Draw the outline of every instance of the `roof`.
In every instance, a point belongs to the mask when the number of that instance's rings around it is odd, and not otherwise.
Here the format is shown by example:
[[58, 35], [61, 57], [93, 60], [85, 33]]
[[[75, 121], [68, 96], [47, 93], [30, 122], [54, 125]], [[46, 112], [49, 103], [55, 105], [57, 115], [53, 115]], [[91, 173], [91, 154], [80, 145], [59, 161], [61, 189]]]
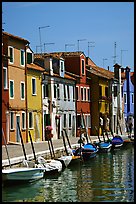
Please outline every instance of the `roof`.
[[90, 69], [86, 69], [87, 71], [91, 73], [100, 77], [106, 78], [109, 79], [113, 79], [114, 77], [114, 72], [108, 71], [110, 70], [104, 70], [106, 69], [97, 66], [93, 66], [87, 65], [88, 68], [90, 68]]
[[3, 32], [1, 33], [12, 38], [14, 38], [18, 40], [24, 41], [24, 42], [29, 44], [31, 43], [27, 40], [18, 36], [16, 36], [12, 34], [5, 32]]
[[40, 66], [36, 65], [38, 64], [32, 63], [31, 64], [27, 64], [27, 68], [30, 69], [31, 69], [43, 72], [44, 71], [46, 70]]
[[81, 54], [86, 55], [82, 52], [80, 51], [78, 52], [58, 52], [46, 53], [42, 53], [44, 54], [38, 53], [34, 54], [35, 59], [36, 58], [51, 57], [58, 58], [59, 60], [62, 56], [62, 58], [72, 56], [80, 56]]

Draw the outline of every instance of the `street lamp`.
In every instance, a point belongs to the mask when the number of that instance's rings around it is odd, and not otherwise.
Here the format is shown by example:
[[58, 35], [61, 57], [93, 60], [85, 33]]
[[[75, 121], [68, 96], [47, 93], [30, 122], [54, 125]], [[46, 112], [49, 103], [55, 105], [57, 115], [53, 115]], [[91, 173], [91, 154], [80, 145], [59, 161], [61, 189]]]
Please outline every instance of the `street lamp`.
[[121, 67], [122, 65], [122, 52], [127, 51], [129, 50], [121, 50]]
[[43, 27], [39, 27], [39, 36], [41, 49], [41, 55], [42, 53], [42, 46], [41, 35], [41, 31], [40, 30], [44, 28], [51, 27], [49, 26], [41, 26]]
[[75, 46], [75, 44], [65, 44], [65, 52], [67, 47], [68, 46]]
[[45, 43], [44, 44], [44, 54], [45, 52], [45, 45], [51, 45], [52, 44], [52, 45], [56, 43]]
[[77, 40], [78, 42], [78, 52], [79, 50], [79, 41], [85, 41], [87, 39], [81, 39]]
[[96, 42], [88, 42], [88, 58], [89, 56], [89, 47], [96, 47], [93, 45], [89, 45], [94, 43]]
[[107, 58], [103, 58], [103, 69], [104, 67], [104, 61], [109, 60]]

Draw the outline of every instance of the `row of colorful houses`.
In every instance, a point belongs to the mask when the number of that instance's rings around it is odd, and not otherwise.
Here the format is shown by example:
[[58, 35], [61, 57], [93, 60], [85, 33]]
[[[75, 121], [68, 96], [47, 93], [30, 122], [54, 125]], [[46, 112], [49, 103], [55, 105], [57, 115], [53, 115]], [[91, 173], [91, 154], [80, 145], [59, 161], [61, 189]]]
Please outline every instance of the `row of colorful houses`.
[[20, 132], [25, 143], [29, 141], [29, 134], [31, 134], [33, 141], [45, 141], [49, 135], [54, 139], [58, 139], [62, 138], [62, 132], [64, 128], [70, 137], [78, 137], [82, 128], [86, 130], [89, 136], [94, 135], [102, 134], [102, 129], [108, 130], [112, 130], [114, 134], [126, 131], [125, 121], [131, 116], [133, 121], [134, 115], [134, 72], [130, 72], [129, 67], [123, 68], [117, 64], [114, 65], [114, 72], [98, 67], [89, 57], [85, 56], [84, 52], [65, 52], [43, 53], [34, 53], [31, 48], [29, 41], [6, 32], [2, 32], [2, 129], [7, 143], [20, 143]]

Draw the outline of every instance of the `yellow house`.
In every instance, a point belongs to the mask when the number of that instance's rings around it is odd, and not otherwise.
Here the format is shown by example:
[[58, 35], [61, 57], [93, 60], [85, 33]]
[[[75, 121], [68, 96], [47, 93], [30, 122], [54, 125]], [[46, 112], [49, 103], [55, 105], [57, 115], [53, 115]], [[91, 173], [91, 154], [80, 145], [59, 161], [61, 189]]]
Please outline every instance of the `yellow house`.
[[111, 88], [112, 80], [114, 77], [114, 73], [108, 70], [106, 70], [97, 66], [89, 57], [87, 60], [86, 70], [87, 72], [87, 76], [90, 80], [91, 100], [91, 115], [92, 115], [91, 119], [92, 133], [91, 135], [101, 135], [102, 133], [102, 129], [108, 130], [111, 118]]
[[35, 141], [41, 141], [43, 140], [42, 127], [42, 84], [41, 86], [42, 78], [42, 74], [41, 74], [44, 70], [43, 68], [33, 63], [29, 63], [31, 64], [27, 64], [27, 108], [28, 122], [27, 120], [28, 128], [28, 143], [30, 140], [29, 134], [31, 134], [32, 140]]

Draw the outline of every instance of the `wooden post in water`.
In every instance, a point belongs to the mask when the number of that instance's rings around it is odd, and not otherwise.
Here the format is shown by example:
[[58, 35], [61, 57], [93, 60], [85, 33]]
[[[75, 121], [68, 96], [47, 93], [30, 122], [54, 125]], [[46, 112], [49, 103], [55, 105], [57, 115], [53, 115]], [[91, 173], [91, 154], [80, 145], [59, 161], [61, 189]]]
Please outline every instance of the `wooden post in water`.
[[22, 147], [25, 159], [26, 161], [27, 159], [24, 145], [23, 140], [20, 129], [19, 122], [17, 122], [17, 125], [18, 127], [21, 140]]
[[7, 146], [5, 137], [4, 132], [2, 127], [2, 134], [3, 138], [6, 151], [9, 163], [10, 169], [11, 167], [11, 165], [9, 156]]
[[64, 147], [67, 155], [68, 155], [68, 153], [65, 140], [63, 133], [63, 129], [61, 132], [62, 132], [62, 135]]
[[71, 146], [70, 141], [67, 134], [66, 129], [63, 129], [65, 133], [65, 137], [66, 136], [69, 147], [71, 150]]
[[55, 154], [53, 144], [51, 137], [49, 140], [51, 145], [53, 156], [53, 158], [55, 158]]
[[35, 152], [33, 143], [30, 131], [29, 130], [29, 135], [31, 144], [34, 157], [35, 163], [37, 163], [36, 155]]

